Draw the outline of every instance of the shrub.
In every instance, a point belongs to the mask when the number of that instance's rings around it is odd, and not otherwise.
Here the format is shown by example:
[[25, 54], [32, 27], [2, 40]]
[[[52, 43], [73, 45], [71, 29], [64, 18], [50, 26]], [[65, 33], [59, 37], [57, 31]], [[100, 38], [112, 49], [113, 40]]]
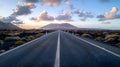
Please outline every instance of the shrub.
[[101, 37], [96, 37], [95, 40], [102, 41], [105, 39]]
[[44, 34], [40, 33], [36, 35], [36, 37], [40, 37]]
[[106, 32], [103, 32], [103, 35], [108, 35], [110, 33]]
[[23, 37], [19, 40], [26, 41], [27, 41], [27, 38]]
[[120, 38], [118, 40], [120, 43]]
[[83, 33], [85, 34], [80, 35], [83, 37], [87, 37], [91, 38], [93, 37], [89, 34]]
[[14, 37], [7, 37], [6, 36], [5, 41], [13, 41], [20, 40], [20, 37], [18, 36]]
[[115, 45], [118, 46], [119, 46], [120, 48], [120, 42]]
[[0, 40], [0, 45], [4, 44], [3, 40]]
[[1, 51], [0, 49], [0, 53], [6, 52], [5, 51], [3, 48]]
[[28, 39], [29, 41], [35, 39], [35, 37], [33, 36], [28, 36]]
[[106, 35], [105, 38], [105, 42], [114, 42], [112, 41], [117, 42], [119, 40], [120, 36], [116, 34], [108, 34], [110, 35]]
[[20, 45], [25, 43], [25, 41], [17, 41], [16, 40], [15, 45]]

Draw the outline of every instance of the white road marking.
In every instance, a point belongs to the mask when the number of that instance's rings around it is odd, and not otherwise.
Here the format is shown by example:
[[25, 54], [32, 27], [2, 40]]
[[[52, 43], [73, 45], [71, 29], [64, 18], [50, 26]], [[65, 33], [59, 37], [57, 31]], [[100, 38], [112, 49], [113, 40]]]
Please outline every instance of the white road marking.
[[116, 53], [104, 48], [95, 44], [88, 41], [78, 37], [77, 38], [91, 45], [103, 50], [111, 54], [120, 58], [120, 55]]
[[59, 31], [58, 37], [57, 46], [56, 55], [54, 67], [60, 67], [60, 33]]

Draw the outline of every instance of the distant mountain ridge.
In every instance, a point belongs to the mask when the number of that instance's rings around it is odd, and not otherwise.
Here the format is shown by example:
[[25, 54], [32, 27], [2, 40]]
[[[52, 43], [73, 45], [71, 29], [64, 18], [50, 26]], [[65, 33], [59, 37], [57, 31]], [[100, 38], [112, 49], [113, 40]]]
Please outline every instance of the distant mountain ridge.
[[1, 21], [0, 22], [0, 29], [22, 29], [17, 26], [11, 23], [5, 23]]
[[73, 29], [77, 29], [79, 28], [75, 26], [68, 23], [56, 24], [58, 23], [53, 23], [49, 24], [40, 28], [40, 29], [49, 30], [59, 30], [57, 29], [64, 30], [68, 30], [66, 29], [70, 30]]

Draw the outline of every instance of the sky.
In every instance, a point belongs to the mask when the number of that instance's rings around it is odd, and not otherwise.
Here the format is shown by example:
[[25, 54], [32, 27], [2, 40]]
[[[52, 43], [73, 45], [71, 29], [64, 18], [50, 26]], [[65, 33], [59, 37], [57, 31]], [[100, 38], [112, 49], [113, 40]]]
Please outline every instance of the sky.
[[120, 30], [120, 10], [119, 12], [120, 6], [120, 0], [0, 0], [0, 21], [3, 21], [5, 23], [12, 23], [22, 28], [27, 29], [39, 28], [45, 25], [52, 23], [69, 23], [74, 25], [80, 28], [93, 28], [110, 29], [116, 29]]

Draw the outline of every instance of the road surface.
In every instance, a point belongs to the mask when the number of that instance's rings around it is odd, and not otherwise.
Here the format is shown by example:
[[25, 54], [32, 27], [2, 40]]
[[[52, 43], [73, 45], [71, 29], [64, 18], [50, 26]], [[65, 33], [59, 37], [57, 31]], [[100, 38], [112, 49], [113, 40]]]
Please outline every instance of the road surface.
[[91, 42], [93, 41], [83, 39], [74, 35], [61, 31], [56, 31], [51, 33], [50, 33], [34, 40], [22, 45], [15, 48], [4, 53], [0, 54], [0, 67], [120, 67], [120, 49], [113, 47], [106, 46], [102, 45], [100, 47], [100, 44], [96, 42]]

